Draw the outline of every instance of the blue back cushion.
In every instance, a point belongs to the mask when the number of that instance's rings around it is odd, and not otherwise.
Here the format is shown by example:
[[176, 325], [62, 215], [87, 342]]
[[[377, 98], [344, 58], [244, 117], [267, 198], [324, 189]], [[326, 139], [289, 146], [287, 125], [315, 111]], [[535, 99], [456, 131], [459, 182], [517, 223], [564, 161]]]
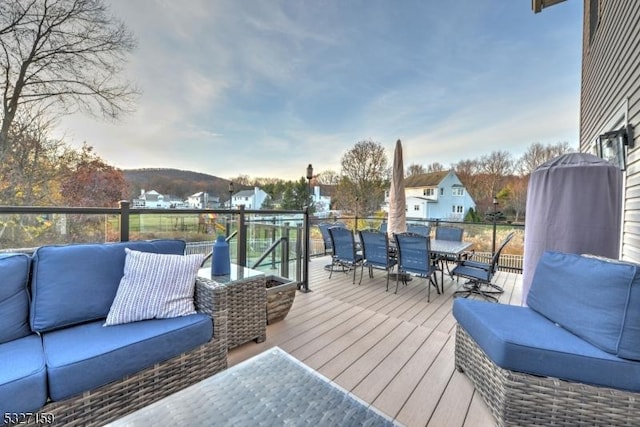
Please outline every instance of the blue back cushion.
[[155, 241], [142, 241], [107, 244], [85, 244], [61, 246], [45, 246], [37, 249], [33, 257], [32, 298], [30, 321], [32, 330], [38, 332], [50, 331], [63, 327], [106, 317], [113, 301], [124, 271], [125, 248], [146, 252], [173, 254], [184, 254], [186, 243], [180, 240], [157, 240]]
[[635, 264], [564, 253], [547, 251], [540, 258], [527, 299], [529, 307], [588, 342], [605, 351], [629, 359], [640, 360], [640, 314], [637, 313], [640, 308], [639, 272]]
[[0, 257], [0, 344], [6, 342], [27, 336], [31, 333], [29, 326], [29, 302], [28, 287], [29, 269], [31, 260], [30, 256], [23, 254], [2, 254]]

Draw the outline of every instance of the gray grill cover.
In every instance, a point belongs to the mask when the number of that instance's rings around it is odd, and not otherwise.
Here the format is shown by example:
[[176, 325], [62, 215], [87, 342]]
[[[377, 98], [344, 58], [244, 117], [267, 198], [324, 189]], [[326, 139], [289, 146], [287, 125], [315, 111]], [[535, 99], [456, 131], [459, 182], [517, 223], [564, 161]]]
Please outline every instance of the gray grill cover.
[[617, 259], [619, 257], [622, 196], [622, 172], [612, 163], [590, 154], [582, 153], [570, 153], [553, 159], [538, 167], [531, 175], [528, 187], [526, 210], [523, 279], [523, 301], [525, 305], [527, 296], [539, 258], [546, 249], [578, 254], [588, 253]]

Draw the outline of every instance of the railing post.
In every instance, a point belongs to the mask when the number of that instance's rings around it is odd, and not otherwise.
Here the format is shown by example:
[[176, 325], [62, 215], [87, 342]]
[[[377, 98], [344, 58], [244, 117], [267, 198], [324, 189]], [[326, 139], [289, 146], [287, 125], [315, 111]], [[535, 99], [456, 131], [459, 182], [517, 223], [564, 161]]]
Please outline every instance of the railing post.
[[241, 266], [246, 267], [247, 263], [247, 233], [246, 226], [245, 209], [245, 205], [239, 205], [238, 235], [238, 246], [237, 263]]
[[287, 278], [289, 277], [289, 239], [288, 237], [282, 241], [281, 264], [281, 276]]
[[302, 282], [302, 291], [306, 293], [310, 291], [309, 286], [309, 275], [310, 253], [310, 238], [309, 215], [309, 208], [305, 206], [303, 215], [304, 243], [304, 266]]
[[120, 241], [123, 242], [129, 241], [130, 214], [130, 202], [126, 200], [119, 201], [120, 211]]
[[[272, 219], [272, 225], [271, 229], [270, 238], [271, 244], [276, 241], [276, 220], [275, 215]], [[273, 251], [271, 256], [271, 260], [272, 268], [275, 269], [276, 263], [276, 256], [275, 251]]]

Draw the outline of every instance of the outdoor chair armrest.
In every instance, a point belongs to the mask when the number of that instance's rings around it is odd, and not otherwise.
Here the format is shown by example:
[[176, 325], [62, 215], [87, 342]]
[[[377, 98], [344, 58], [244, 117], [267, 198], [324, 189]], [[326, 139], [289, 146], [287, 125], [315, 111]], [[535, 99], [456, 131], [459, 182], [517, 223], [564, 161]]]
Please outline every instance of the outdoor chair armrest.
[[195, 303], [196, 311], [207, 314], [213, 319], [214, 327], [214, 338], [220, 338], [224, 336], [226, 341], [227, 331], [228, 310], [227, 305], [227, 290], [226, 286], [209, 279], [197, 277], [195, 291]]
[[460, 264], [465, 266], [483, 270], [485, 271], [489, 271], [491, 267], [491, 265], [486, 263], [474, 261], [472, 260], [465, 260], [460, 263]]

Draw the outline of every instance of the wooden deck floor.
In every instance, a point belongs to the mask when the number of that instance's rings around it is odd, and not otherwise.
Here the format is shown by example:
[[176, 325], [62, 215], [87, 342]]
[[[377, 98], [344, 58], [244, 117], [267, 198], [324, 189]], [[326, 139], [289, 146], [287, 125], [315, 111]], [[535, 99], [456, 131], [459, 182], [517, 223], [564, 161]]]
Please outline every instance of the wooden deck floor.
[[[445, 276], [444, 295], [437, 295], [432, 288], [431, 302], [427, 304], [427, 289], [424, 279], [414, 279], [394, 294], [392, 289], [386, 293], [384, 272], [376, 271], [372, 280], [366, 274], [361, 285], [352, 284], [352, 276], [335, 272], [330, 280], [323, 267], [330, 261], [328, 257], [312, 259], [310, 269], [310, 293], [297, 293], [294, 304], [287, 318], [267, 327], [267, 341], [259, 344], [251, 342], [232, 350], [229, 355], [229, 364], [233, 365], [274, 346], [280, 347], [319, 372], [404, 425], [413, 426], [493, 426], [495, 422], [489, 410], [466, 377], [454, 369], [455, 320], [451, 312], [454, 291], [458, 289], [458, 284]], [[504, 287], [505, 292], [500, 299], [501, 303], [521, 304], [521, 275], [499, 272], [493, 282]]]

